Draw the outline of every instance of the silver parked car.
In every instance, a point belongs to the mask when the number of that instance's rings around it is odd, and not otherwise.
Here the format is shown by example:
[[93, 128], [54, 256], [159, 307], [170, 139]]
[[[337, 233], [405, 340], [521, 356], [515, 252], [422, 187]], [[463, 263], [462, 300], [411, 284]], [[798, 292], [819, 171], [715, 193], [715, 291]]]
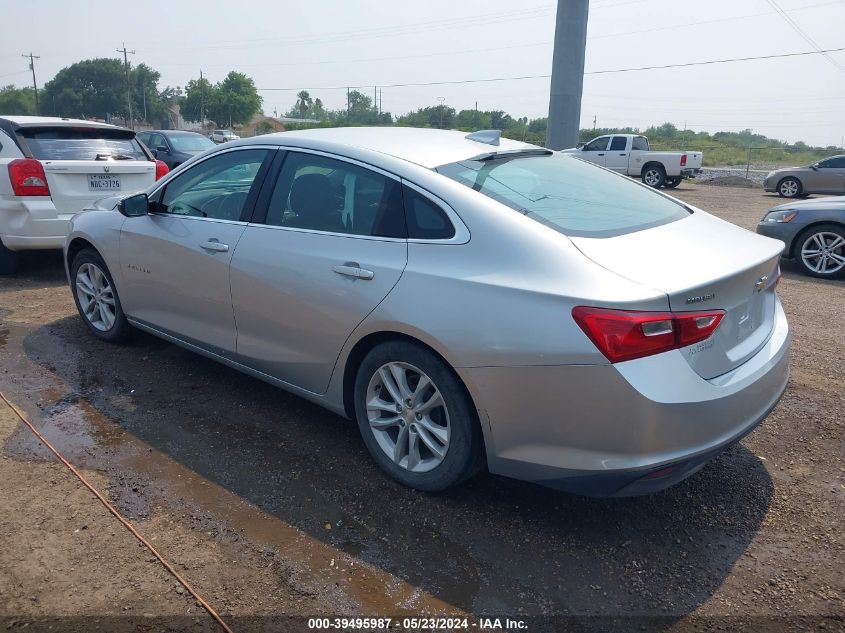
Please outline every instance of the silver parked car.
[[193, 159], [141, 195], [109, 198], [74, 218], [66, 247], [67, 270], [79, 312], [93, 336], [115, 342], [137, 327], [290, 391], [355, 420], [377, 465], [400, 482], [425, 491], [448, 489], [486, 467], [492, 472], [592, 495], [637, 495], [665, 488], [700, 469], [711, 457], [752, 430], [776, 404], [786, 385], [790, 334], [775, 288], [782, 243], [741, 229], [608, 170], [531, 145], [499, 138], [496, 132], [475, 133], [401, 128], [340, 128], [274, 134], [231, 142]]
[[763, 189], [767, 192], [776, 192], [782, 197], [790, 198], [801, 197], [813, 194], [824, 194], [845, 195], [845, 154], [828, 158], [804, 167], [796, 167], [780, 169], [771, 172], [766, 176]]
[[795, 260], [806, 274], [823, 279], [832, 279], [845, 276], [845, 196], [791, 202], [775, 207], [768, 212], [757, 226], [757, 232], [762, 235], [783, 241], [785, 245], [784, 256]]

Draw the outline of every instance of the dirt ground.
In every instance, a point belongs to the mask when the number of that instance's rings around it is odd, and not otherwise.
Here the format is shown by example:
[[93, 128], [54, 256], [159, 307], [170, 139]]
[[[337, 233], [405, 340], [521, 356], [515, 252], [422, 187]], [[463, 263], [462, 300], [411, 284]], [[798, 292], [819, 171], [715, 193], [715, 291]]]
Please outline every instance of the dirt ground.
[[[468, 615], [472, 626], [480, 615], [526, 619], [530, 630], [845, 630], [845, 468], [843, 432], [845, 337], [845, 282], [824, 282], [799, 275], [794, 265], [785, 264], [780, 291], [794, 334], [790, 384], [782, 401], [763, 425], [687, 481], [649, 498], [591, 500], [485, 474], [444, 495], [422, 495], [385, 479], [370, 461], [354, 425], [303, 400], [153, 337], [140, 334], [127, 346], [111, 346], [92, 339], [76, 315], [58, 254], [39, 254], [18, 277], [0, 279], [0, 388], [75, 465], [84, 472], [237, 630], [306, 630], [308, 616], [375, 616]], [[0, 628], [12, 630], [219, 630], [214, 622], [159, 564], [0, 402]], [[682, 184], [673, 194], [750, 230], [778, 199], [757, 190]]]

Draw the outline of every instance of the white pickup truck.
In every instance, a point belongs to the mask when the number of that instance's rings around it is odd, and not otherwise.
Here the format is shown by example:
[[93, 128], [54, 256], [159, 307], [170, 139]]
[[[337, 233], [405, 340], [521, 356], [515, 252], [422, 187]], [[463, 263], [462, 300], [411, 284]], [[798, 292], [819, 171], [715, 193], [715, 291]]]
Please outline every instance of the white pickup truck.
[[665, 187], [670, 188], [676, 187], [684, 177], [693, 177], [701, 171], [703, 156], [701, 152], [667, 152], [651, 151], [648, 140], [645, 136], [629, 134], [612, 134], [598, 137], [577, 148], [562, 150], [562, 152], [576, 155], [580, 158], [626, 175], [641, 178], [645, 184], [655, 188]]

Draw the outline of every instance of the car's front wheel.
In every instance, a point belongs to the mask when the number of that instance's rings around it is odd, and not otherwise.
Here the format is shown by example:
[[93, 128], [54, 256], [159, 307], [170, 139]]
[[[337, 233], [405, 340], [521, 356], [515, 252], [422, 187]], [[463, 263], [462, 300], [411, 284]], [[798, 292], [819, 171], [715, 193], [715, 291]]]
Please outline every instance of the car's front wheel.
[[483, 443], [475, 409], [463, 385], [453, 370], [434, 353], [422, 346], [403, 341], [392, 341], [377, 345], [365, 357], [358, 370], [354, 387], [355, 412], [360, 432], [372, 457], [386, 473], [404, 485], [427, 492], [441, 491], [457, 485], [478, 472], [483, 467]]
[[797, 259], [800, 266], [807, 274], [818, 278], [829, 279], [837, 278], [845, 274], [845, 228], [835, 224], [823, 224], [812, 227], [800, 235], [797, 242]]
[[788, 198], [794, 198], [800, 196], [802, 193], [802, 184], [797, 178], [791, 177], [787, 177], [780, 181], [777, 188], [778, 193], [781, 197]]
[[132, 329], [123, 312], [115, 284], [106, 264], [95, 250], [84, 249], [77, 254], [71, 266], [71, 280], [74, 299], [80, 315], [91, 333], [101, 340], [114, 343], [124, 340]]

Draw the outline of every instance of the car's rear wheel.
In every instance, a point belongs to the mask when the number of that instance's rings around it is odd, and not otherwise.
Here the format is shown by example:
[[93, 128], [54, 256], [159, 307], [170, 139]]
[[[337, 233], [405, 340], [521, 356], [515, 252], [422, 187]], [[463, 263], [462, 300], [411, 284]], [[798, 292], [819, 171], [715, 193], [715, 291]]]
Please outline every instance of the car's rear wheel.
[[642, 182], [647, 185], [654, 188], [659, 188], [664, 185], [666, 178], [664, 169], [661, 165], [655, 164], [645, 165], [642, 174]]
[[483, 443], [475, 410], [463, 385], [453, 370], [431, 351], [421, 346], [403, 341], [392, 341], [377, 345], [366, 355], [357, 372], [354, 388], [355, 413], [360, 432], [372, 457], [388, 475], [407, 486], [423, 491], [436, 492], [455, 486], [478, 472], [483, 467]]
[[0, 275], [8, 275], [16, 273], [20, 268], [22, 257], [22, 253], [8, 249], [0, 239]]
[[681, 177], [666, 177], [664, 183], [663, 187], [670, 188], [675, 188], [681, 183], [682, 179]]
[[71, 277], [74, 300], [80, 315], [91, 333], [101, 340], [114, 343], [125, 340], [132, 328], [125, 318], [115, 284], [107, 266], [97, 252], [91, 249], [84, 249], [77, 254], [71, 266]]
[[809, 275], [820, 278], [828, 279], [837, 278], [845, 275], [845, 227], [834, 224], [823, 224], [812, 227], [800, 235], [797, 241], [796, 258], [801, 268]]
[[797, 178], [791, 177], [787, 177], [780, 181], [777, 188], [778, 193], [781, 197], [790, 198], [799, 197], [802, 193], [802, 184]]

